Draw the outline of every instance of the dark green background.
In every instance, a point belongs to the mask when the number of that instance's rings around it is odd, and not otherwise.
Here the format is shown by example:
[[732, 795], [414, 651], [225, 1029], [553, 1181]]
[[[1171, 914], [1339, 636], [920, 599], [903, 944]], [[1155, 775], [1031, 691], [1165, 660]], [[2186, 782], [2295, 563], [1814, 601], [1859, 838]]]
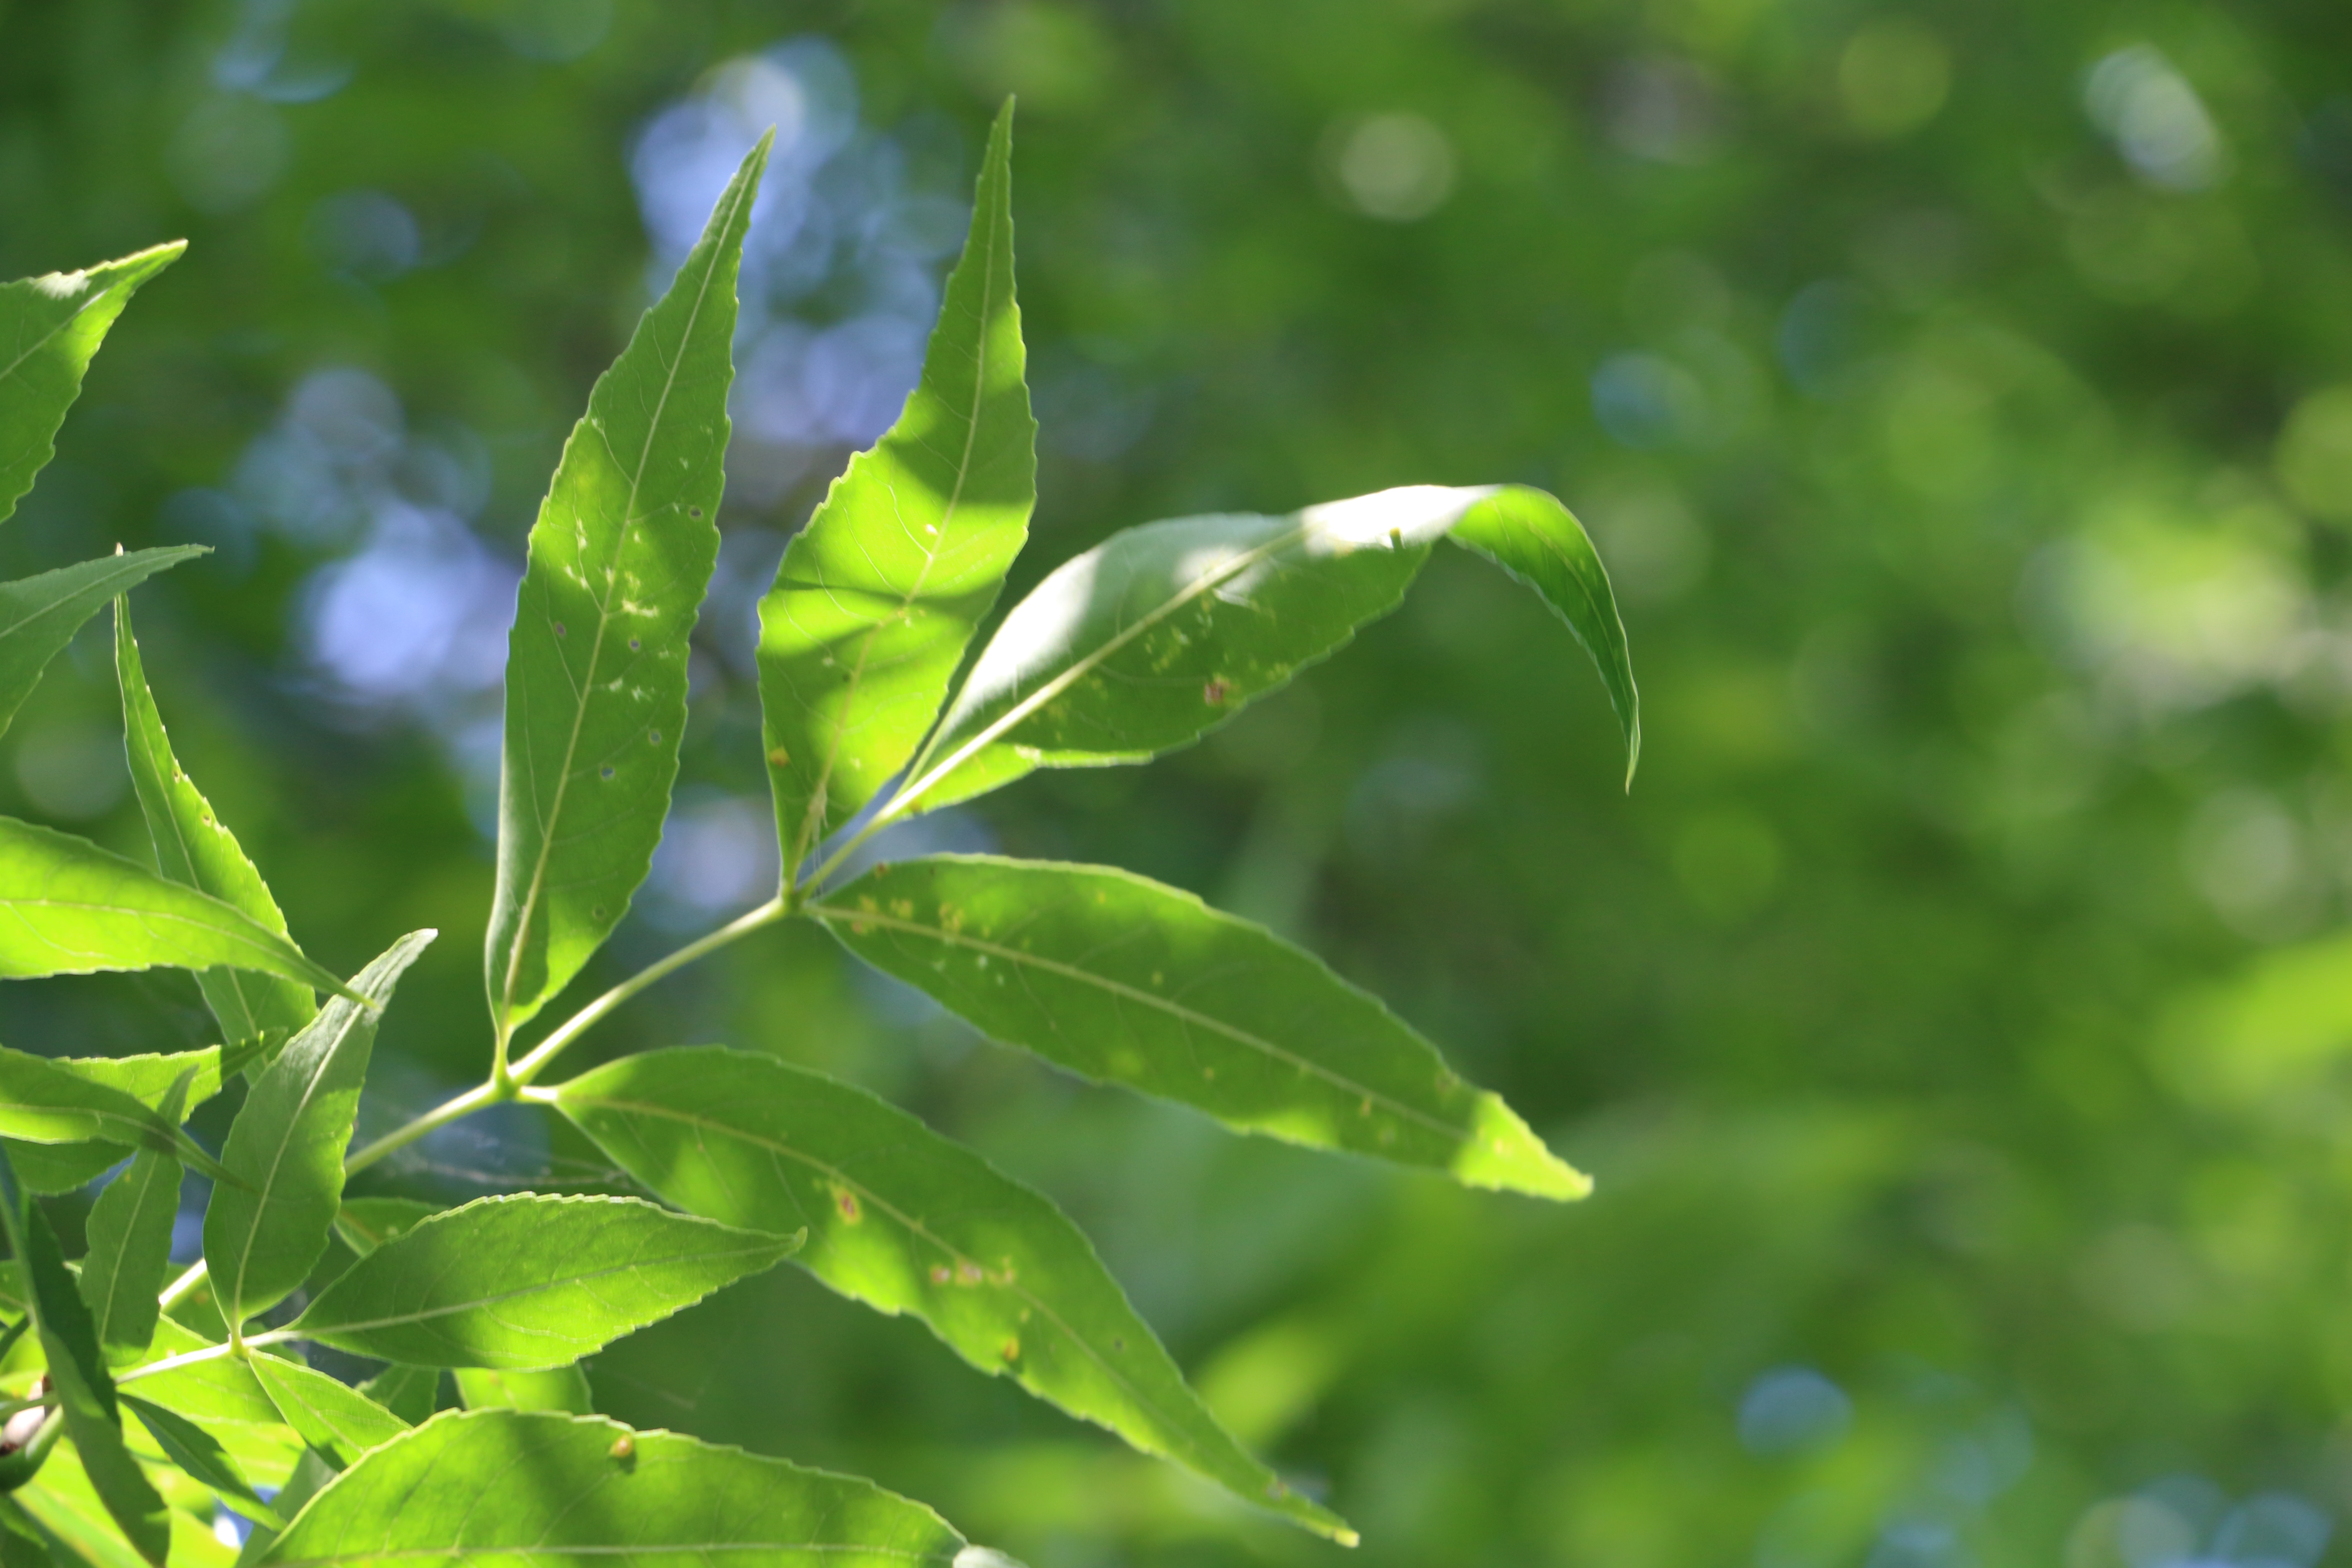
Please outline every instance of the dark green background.
[[[461, 499], [488, 549], [512, 562], [562, 436], [646, 297], [650, 251], [629, 155], [649, 121], [761, 49], [846, 68], [866, 142], [899, 161], [901, 239], [964, 199], [986, 115], [1016, 90], [1020, 279], [1042, 436], [1039, 514], [1015, 587], [1118, 527], [1188, 510], [1288, 507], [1409, 481], [1533, 481], [1580, 510], [1616, 569], [1647, 706], [1648, 749], [1630, 798], [1599, 686], [1562, 629], [1496, 573], [1446, 552], [1400, 615], [1211, 742], [1151, 769], [1038, 776], [971, 809], [953, 840], [1129, 866], [1282, 927], [1384, 995], [1600, 1181], [1591, 1201], [1558, 1209], [1223, 1135], [1190, 1115], [1070, 1084], [857, 976], [814, 931], [770, 931], [634, 1005], [578, 1054], [724, 1040], [877, 1086], [1066, 1202], [1229, 1420], [1363, 1528], [1365, 1563], [2147, 1568], [2190, 1560], [2310, 1565], [2314, 1526], [2352, 1504], [2347, 1248], [2352, 729], [2352, 16], [2338, 5], [2030, 0], [1150, 0], [1079, 4], [165, 4], [0, 3], [0, 276], [79, 266], [183, 234], [193, 247], [122, 318], [38, 488], [0, 540], [0, 575], [188, 538], [224, 548], [140, 592], [151, 673], [184, 760], [264, 868], [308, 951], [349, 971], [410, 926], [442, 928], [383, 1028], [370, 1131], [478, 1076], [488, 1050], [478, 963], [492, 869], [451, 737], [491, 703], [354, 707], [305, 653], [305, 584], [369, 538], [365, 516], [272, 521], [247, 458], [313, 372], [363, 370], [396, 398], [405, 436], [358, 492], [368, 507]], [[959, 1365], [917, 1325], [867, 1316], [787, 1268], [612, 1351], [592, 1369], [602, 1405], [630, 1419], [873, 1475], [1036, 1566], [1340, 1560]], [[712, 824], [761, 789], [742, 597], [848, 447], [740, 456], [727, 516], [735, 588], [703, 659], [683, 796]], [[135, 847], [102, 628], [92, 628], [0, 744], [0, 805]], [[56, 1054], [154, 1049], [205, 1032], [194, 986], [176, 976], [11, 986], [0, 1038]], [[603, 1173], [521, 1113], [370, 1178], [371, 1190], [446, 1194]], [[845, 241], [795, 311], [817, 329], [870, 306], [878, 249]], [[638, 916], [588, 978], [608, 980], [715, 918], [672, 901]], [[352, 240], [351, 191], [399, 203], [414, 247]], [[865, 223], [879, 189], [844, 181], [829, 200]]]

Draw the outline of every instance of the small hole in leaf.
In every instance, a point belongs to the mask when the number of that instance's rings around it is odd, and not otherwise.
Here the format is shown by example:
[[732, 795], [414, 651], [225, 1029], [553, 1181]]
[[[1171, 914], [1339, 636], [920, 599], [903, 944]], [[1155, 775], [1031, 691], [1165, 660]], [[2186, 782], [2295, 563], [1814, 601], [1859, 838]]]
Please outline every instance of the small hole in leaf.
[[600, 770], [601, 777], [606, 780], [610, 780], [615, 776], [616, 770], [613, 765], [607, 764]]
[[602, 921], [605, 916], [606, 910], [602, 905], [592, 908], [592, 919]]
[[691, 518], [698, 519], [701, 518], [703, 514], [703, 509], [698, 506], [688, 507], [688, 513]]
[[555, 635], [560, 637], [564, 637], [568, 636], [568, 631], [564, 623], [555, 622], [553, 627]]
[[658, 743], [662, 738], [662, 731], [657, 729], [648, 731], [648, 738], [649, 743]]
[[640, 649], [641, 644], [639, 639], [633, 637], [628, 642], [629, 649], [634, 652]]

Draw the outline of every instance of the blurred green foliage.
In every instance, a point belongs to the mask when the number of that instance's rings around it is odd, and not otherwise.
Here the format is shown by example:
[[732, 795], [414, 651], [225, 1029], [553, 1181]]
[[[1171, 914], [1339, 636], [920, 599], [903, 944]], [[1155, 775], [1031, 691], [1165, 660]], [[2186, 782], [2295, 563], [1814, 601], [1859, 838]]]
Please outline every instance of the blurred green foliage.
[[[1159, 769], [1038, 776], [937, 830], [957, 844], [1126, 864], [1302, 938], [1391, 1001], [1601, 1184], [1564, 1210], [1228, 1138], [1183, 1112], [1072, 1085], [852, 973], [814, 931], [772, 931], [635, 1004], [592, 1050], [723, 1041], [843, 1072], [892, 1095], [1066, 1203], [1231, 1423], [1362, 1526], [1367, 1563], [2146, 1568], [2189, 1561], [2312, 1565], [2351, 1497], [2351, 940], [2343, 934], [2352, 860], [2352, 16], [2336, 6], [1848, 0], [814, 0], [0, 3], [0, 277], [84, 265], [184, 233], [190, 255], [134, 302], [0, 552], [6, 577], [126, 546], [207, 542], [218, 553], [142, 591], [152, 678], [185, 762], [265, 870], [306, 949], [345, 972], [410, 925], [445, 929], [379, 1046], [380, 1126], [478, 1075], [488, 1036], [468, 981], [488, 905], [496, 669], [521, 540], [565, 429], [663, 269], [662, 204], [708, 205], [691, 154], [774, 118], [805, 165], [776, 201], [764, 358], [751, 361], [672, 848], [595, 981], [759, 896], [764, 805], [746, 616], [787, 534], [913, 378], [903, 322], [928, 321], [989, 108], [1016, 91], [1023, 299], [1045, 446], [1028, 581], [1120, 525], [1221, 505], [1273, 510], [1401, 482], [1524, 479], [1563, 494], [1595, 531], [1620, 582], [1651, 712], [1642, 779], [1625, 797], [1603, 699], [1537, 604], [1473, 562], [1441, 557], [1414, 601], [1285, 696]], [[1040, 1567], [1327, 1561], [1333, 1549], [1254, 1519], [787, 1271], [744, 1285], [597, 1362], [596, 1398], [625, 1418], [871, 1474]], [[0, 807], [138, 848], [105, 646], [87, 634], [0, 746]], [[10, 986], [0, 1036], [44, 1052], [162, 1049], [205, 1032], [192, 984], [121, 977]], [[371, 1192], [440, 1194], [611, 1174], [523, 1111], [371, 1173]]]

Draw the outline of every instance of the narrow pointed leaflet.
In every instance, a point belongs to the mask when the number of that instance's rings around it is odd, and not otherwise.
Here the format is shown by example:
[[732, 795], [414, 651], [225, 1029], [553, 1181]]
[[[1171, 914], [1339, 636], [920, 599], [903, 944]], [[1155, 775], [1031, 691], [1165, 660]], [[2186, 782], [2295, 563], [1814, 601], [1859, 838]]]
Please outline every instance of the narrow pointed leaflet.
[[103, 605], [159, 571], [209, 552], [201, 546], [159, 548], [97, 559], [0, 585], [0, 731], [5, 731], [49, 662], [69, 643], [75, 632]]
[[341, 982], [304, 957], [290, 941], [215, 898], [161, 877], [89, 841], [15, 819], [0, 817], [0, 979], [174, 966], [199, 971], [223, 965], [274, 974], [341, 993]]
[[716, 560], [740, 254], [770, 144], [765, 137], [744, 161], [666, 295], [644, 315], [623, 353], [595, 384], [585, 415], [571, 435], [531, 534], [508, 658], [497, 879], [486, 947], [487, 981], [502, 1062], [505, 1037], [569, 981], [616, 925], [646, 874], [668, 805], [687, 711], [688, 639]]
[[646, 1324], [669, 1316], [738, 1279], [764, 1270], [796, 1248], [798, 1237], [736, 1228], [630, 1198], [525, 1194], [480, 1200], [427, 1219], [381, 1245], [325, 1289], [282, 1336], [314, 1340], [353, 1353], [414, 1365], [530, 1371], [562, 1367]]
[[1237, 1129], [1449, 1173], [1465, 1184], [1566, 1200], [1586, 1195], [1590, 1181], [1557, 1159], [1503, 1101], [1454, 1075], [1433, 1047], [1373, 996], [1343, 982], [1318, 959], [1255, 925], [1210, 909], [1195, 897], [1120, 870], [982, 857], [937, 857], [878, 867], [810, 910], [856, 955], [923, 991], [997, 1040], [1024, 1047], [1078, 1074], [1193, 1106]]
[[215, 1189], [205, 1216], [204, 1248], [215, 1296], [232, 1331], [299, 1287], [323, 1251], [341, 1198], [343, 1163], [383, 1004], [389, 1000], [399, 979], [436, 934], [428, 930], [404, 937], [354, 978], [353, 985], [365, 1003], [334, 998], [281, 1051], [255, 1085], [230, 1128], [221, 1163], [245, 1184]]
[[1217, 1425], [1075, 1226], [1045, 1197], [1002, 1174], [978, 1155], [866, 1091], [763, 1056], [700, 1047], [627, 1057], [567, 1082], [555, 1090], [555, 1104], [629, 1173], [677, 1205], [730, 1224], [768, 1230], [806, 1225], [812, 1239], [796, 1259], [835, 1290], [891, 1314], [912, 1313], [976, 1368], [1010, 1375], [1032, 1393], [1112, 1431], [1139, 1449], [1182, 1463], [1253, 1502], [1336, 1538], [1349, 1535], [1343, 1521], [1287, 1488]]
[[79, 272], [47, 275], [0, 284], [0, 521], [5, 521], [53, 454], [53, 438], [79, 392], [86, 368], [133, 291], [184, 252], [184, 242], [173, 242]]
[[288, 1425], [338, 1468], [348, 1467], [364, 1452], [408, 1430], [409, 1422], [334, 1378], [301, 1363], [266, 1353], [255, 1353], [249, 1362], [253, 1375]]
[[320, 1491], [258, 1563], [270, 1568], [349, 1568], [429, 1560], [504, 1560], [541, 1568], [607, 1568], [615, 1561], [643, 1567], [673, 1562], [688, 1568], [722, 1561], [732, 1568], [877, 1568], [951, 1567], [967, 1542], [932, 1510], [857, 1479], [809, 1469], [667, 1432], [635, 1432], [610, 1419], [541, 1412], [487, 1410], [446, 1413], [375, 1450]]
[[[85, 1096], [53, 1083], [57, 1075], [68, 1075], [102, 1090], [126, 1096], [158, 1115], [181, 1076], [191, 1073], [188, 1109], [210, 1100], [219, 1090], [221, 1060], [218, 1047], [207, 1047], [196, 1051], [119, 1058], [46, 1058], [0, 1048], [0, 1143], [15, 1164], [17, 1176], [29, 1190], [41, 1194], [63, 1193], [83, 1185], [148, 1142], [146, 1125], [129, 1116], [104, 1121], [73, 1113], [74, 1103]], [[122, 1110], [113, 1100], [101, 1099], [94, 1109]], [[9, 1135], [11, 1127], [31, 1133], [33, 1142]]]
[[[125, 1171], [105, 1188], [91, 1209], [87, 1226], [88, 1252], [78, 1284], [90, 1311], [101, 1354], [109, 1363], [119, 1363], [143, 1357], [152, 1341], [160, 1311], [158, 1297], [170, 1267], [170, 1249], [182, 1181], [181, 1164], [166, 1152], [142, 1148]], [[160, 1115], [175, 1130], [183, 1120], [196, 1069], [190, 1068], [174, 1085]]]
[[[286, 920], [257, 869], [177, 761], [148, 684], [125, 598], [115, 602], [115, 648], [131, 778], [163, 878], [209, 893], [282, 937], [288, 933]], [[316, 1016], [316, 998], [310, 987], [296, 981], [223, 968], [199, 972], [197, 982], [230, 1047], [259, 1043], [272, 1050]]]
[[[1514, 519], [1543, 516], [1559, 540], [1583, 533], [1552, 498], [1517, 487], [1454, 489], [1417, 485], [1310, 507], [1290, 516], [1215, 515], [1156, 522], [1126, 531], [1060, 566], [1009, 613], [982, 653], [893, 812], [933, 808], [998, 787], [1040, 766], [1090, 766], [1139, 762], [1190, 742], [1349, 641], [1357, 627], [1394, 609], [1440, 537], [1498, 503], [1512, 506]], [[1623, 637], [1604, 574], [1536, 569], [1522, 525], [1481, 527], [1479, 545], [1546, 595], [1573, 590], [1552, 603], [1592, 650], [1632, 738], [1638, 732]]]
[[205, 1486], [245, 1516], [261, 1521], [282, 1522], [269, 1502], [261, 1497], [241, 1472], [236, 1461], [216, 1437], [183, 1415], [134, 1395], [122, 1394], [122, 1400], [173, 1466]]
[[30, 1316], [45, 1358], [53, 1392], [64, 1414], [67, 1430], [98, 1497], [139, 1555], [160, 1568], [169, 1550], [169, 1521], [165, 1509], [124, 1443], [114, 1385], [102, 1359], [93, 1325], [47, 1220], [18, 1182], [4, 1153], [0, 1154], [0, 1224], [13, 1255], [21, 1262]]
[[995, 601], [1007, 569], [1023, 546], [1034, 501], [1035, 445], [1015, 288], [1010, 186], [1012, 104], [1007, 103], [993, 126], [979, 178], [967, 245], [950, 279], [919, 383], [898, 421], [872, 449], [856, 456], [785, 552], [772, 589], [761, 602], [758, 659], [767, 753], [787, 885], [815, 844], [853, 817], [908, 760], [935, 718], [973, 631]]

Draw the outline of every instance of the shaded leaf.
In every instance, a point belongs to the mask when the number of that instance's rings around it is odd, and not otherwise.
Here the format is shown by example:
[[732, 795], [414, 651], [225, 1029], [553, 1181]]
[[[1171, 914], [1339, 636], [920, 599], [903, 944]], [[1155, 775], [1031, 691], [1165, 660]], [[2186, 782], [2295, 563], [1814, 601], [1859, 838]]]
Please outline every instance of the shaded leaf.
[[812, 1239], [797, 1260], [834, 1289], [887, 1312], [915, 1314], [968, 1362], [1118, 1434], [1141, 1450], [1179, 1460], [1247, 1499], [1331, 1536], [1348, 1537], [1343, 1521], [1291, 1490], [1217, 1425], [1079, 1232], [1048, 1199], [998, 1173], [978, 1155], [866, 1091], [762, 1056], [703, 1047], [624, 1058], [559, 1087], [554, 1103], [632, 1175], [682, 1208], [762, 1230], [805, 1225]]
[[0, 1221], [13, 1255], [20, 1260], [31, 1311], [54, 1393], [65, 1416], [67, 1432], [95, 1493], [131, 1546], [151, 1563], [163, 1564], [169, 1551], [170, 1531], [166, 1510], [124, 1444], [113, 1382], [100, 1355], [95, 1330], [47, 1220], [18, 1182], [5, 1155], [0, 1155]]
[[156, 572], [207, 552], [204, 547], [186, 546], [147, 550], [93, 560], [0, 585], [0, 731], [5, 731], [52, 658], [66, 647], [76, 632], [101, 605]]
[[345, 1198], [334, 1222], [335, 1234], [357, 1255], [364, 1257], [381, 1244], [443, 1209], [445, 1205], [399, 1197]]
[[408, 1429], [410, 1423], [333, 1377], [301, 1363], [258, 1352], [250, 1359], [255, 1377], [285, 1420], [307, 1443], [339, 1468], [349, 1465], [362, 1453]]
[[199, 1425], [173, 1411], [127, 1393], [121, 1397], [171, 1463], [214, 1491], [238, 1511], [257, 1520], [281, 1522], [275, 1510], [252, 1487], [221, 1443]]
[[[182, 1166], [169, 1154], [150, 1148], [136, 1154], [124, 1173], [107, 1186], [92, 1207], [87, 1225], [88, 1252], [78, 1284], [89, 1309], [102, 1355], [110, 1363], [131, 1362], [146, 1354], [161, 1311], [157, 1296], [164, 1285], [182, 1182]], [[173, 1089], [160, 1114], [174, 1129], [184, 1119], [195, 1068], [190, 1068]]]
[[[273, 1501], [282, 1518], [295, 1517], [309, 1500], [334, 1479], [341, 1469], [312, 1449], [305, 1448]], [[256, 1521], [236, 1560], [236, 1568], [246, 1568], [265, 1555], [274, 1544], [279, 1530], [265, 1521]]]
[[446, 1369], [436, 1367], [414, 1367], [394, 1363], [360, 1385], [360, 1393], [413, 1426], [429, 1418], [441, 1405], [442, 1383]]
[[1591, 1182], [1557, 1159], [1501, 1100], [1459, 1079], [1430, 1044], [1370, 995], [1343, 982], [1318, 959], [1251, 923], [1210, 909], [1194, 896], [1117, 869], [980, 857], [938, 857], [879, 867], [810, 909], [853, 952], [928, 994], [999, 1041], [1023, 1047], [1080, 1075], [1195, 1106], [1237, 1129], [1451, 1173], [1465, 1184], [1565, 1199], [1584, 1196]]
[[341, 984], [302, 955], [289, 940], [214, 897], [160, 877], [89, 841], [16, 819], [0, 817], [0, 979], [165, 966], [201, 970], [225, 965], [279, 975], [338, 993]]
[[786, 550], [772, 589], [761, 602], [758, 658], [767, 754], [788, 881], [811, 848], [856, 814], [909, 759], [935, 718], [967, 645], [1024, 543], [1035, 494], [1035, 424], [1030, 410], [1014, 279], [1010, 188], [1011, 103], [992, 129], [977, 186], [971, 226], [961, 261], [950, 275], [919, 383], [897, 422], [872, 449], [856, 456]]
[[624, 352], [593, 386], [587, 412], [571, 435], [532, 532], [509, 649], [497, 879], [486, 952], [488, 994], [502, 1037], [565, 984], [618, 922], [647, 871], [668, 805], [687, 711], [688, 639], [716, 559], [736, 307], [735, 283], [744, 234], [770, 145], [765, 137], [744, 161], [665, 296], [646, 313]]
[[593, 1411], [593, 1394], [583, 1370], [577, 1363], [547, 1371], [518, 1372], [460, 1367], [453, 1373], [464, 1405], [470, 1409], [495, 1408], [554, 1411], [585, 1415]]
[[[115, 605], [115, 649], [131, 779], [163, 877], [211, 894], [280, 936], [289, 934], [285, 919], [255, 867], [176, 760], [147, 681], [125, 599]], [[313, 1018], [318, 1008], [311, 987], [295, 981], [223, 967], [198, 973], [197, 981], [231, 1050], [257, 1044], [270, 1051]]]
[[563, 1366], [747, 1275], [763, 1270], [794, 1249], [798, 1238], [757, 1233], [676, 1214], [635, 1198], [524, 1194], [482, 1199], [431, 1217], [376, 1248], [320, 1293], [288, 1331], [350, 1352], [413, 1365], [534, 1370]]
[[667, 1432], [636, 1432], [610, 1420], [543, 1412], [488, 1410], [446, 1413], [370, 1454], [319, 1493], [260, 1562], [320, 1568], [438, 1558], [513, 1557], [541, 1568], [604, 1568], [615, 1558], [636, 1563], [724, 1561], [740, 1568], [905, 1568], [911, 1563], [952, 1563], [964, 1540], [929, 1510], [857, 1479], [817, 1471]]
[[184, 240], [153, 247], [84, 271], [47, 275], [0, 284], [0, 521], [6, 520], [53, 454], [53, 439], [79, 390], [88, 363], [134, 290], [184, 252]]
[[[1350, 640], [1356, 628], [1394, 608], [1440, 537], [1485, 507], [1507, 505], [1511, 521], [1480, 529], [1481, 549], [1506, 552], [1508, 564], [1536, 565], [1522, 536], [1529, 520], [1549, 507], [1580, 541], [1582, 532], [1550, 497], [1517, 487], [1453, 489], [1418, 485], [1310, 507], [1288, 516], [1215, 515], [1156, 522], [1124, 531], [1060, 566], [1007, 615], [957, 695], [905, 796], [912, 806], [931, 809], [997, 787], [1040, 766], [1093, 766], [1140, 761], [1191, 742]], [[1597, 562], [1579, 587], [1605, 595], [1600, 605], [1557, 605], [1583, 636], [1599, 640], [1604, 672], [1623, 668], [1625, 701], [1633, 699], [1622, 634]], [[1547, 570], [1535, 579], [1549, 594], [1556, 574]]]
[[205, 1215], [204, 1244], [215, 1297], [232, 1329], [299, 1288], [323, 1251], [341, 1201], [345, 1155], [381, 1011], [402, 974], [436, 934], [427, 930], [404, 936], [354, 978], [353, 987], [367, 1002], [332, 999], [262, 1073], [231, 1126], [221, 1161], [247, 1186], [217, 1188]]

